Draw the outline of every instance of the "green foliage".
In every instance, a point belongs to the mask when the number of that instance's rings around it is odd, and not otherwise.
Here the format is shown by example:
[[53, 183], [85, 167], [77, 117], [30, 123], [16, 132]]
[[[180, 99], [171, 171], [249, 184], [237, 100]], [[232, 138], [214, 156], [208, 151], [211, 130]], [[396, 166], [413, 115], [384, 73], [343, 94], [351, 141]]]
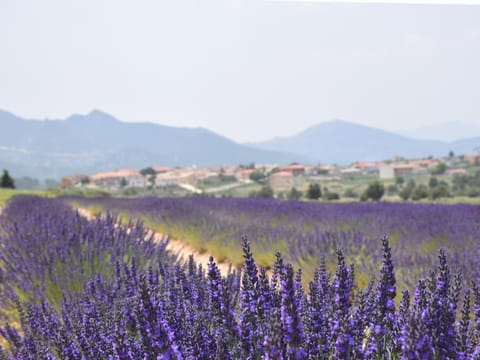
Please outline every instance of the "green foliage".
[[440, 175], [444, 174], [447, 169], [447, 167], [445, 163], [440, 161], [434, 169], [432, 169], [431, 174], [434, 175]]
[[431, 189], [430, 196], [431, 198], [435, 200], [436, 199], [448, 197], [450, 197], [450, 194], [447, 187], [444, 185], [439, 185]]
[[323, 195], [323, 198], [328, 201], [334, 200], [338, 200], [340, 198], [338, 193], [335, 192], [325, 191]]
[[243, 164], [239, 165], [239, 168], [244, 169], [255, 169], [255, 164], [256, 163], [252, 162], [246, 165]]
[[276, 167], [274, 168], [270, 171], [268, 175], [269, 175], [269, 176], [281, 171], [281, 169], [282, 168]]
[[127, 181], [125, 177], [122, 177], [120, 181], [120, 187], [122, 187], [122, 188], [126, 186], [127, 186]]
[[8, 170], [5, 169], [4, 168], [2, 177], [0, 179], [0, 187], [2, 188], [6, 188], [15, 189], [15, 184], [13, 179], [10, 175], [8, 171]]
[[411, 199], [415, 201], [427, 198], [429, 195], [428, 189], [426, 185], [420, 184], [414, 189], [413, 190], [411, 194]]
[[393, 195], [398, 193], [398, 187], [394, 184], [392, 184], [387, 187], [387, 192], [389, 195]]
[[231, 175], [225, 175], [225, 174], [221, 172], [219, 175], [219, 178], [221, 182], [230, 183], [237, 182], [237, 178], [235, 176]]
[[432, 189], [438, 186], [439, 184], [439, 182], [437, 178], [433, 176], [429, 179], [429, 187]]
[[476, 188], [472, 188], [468, 190], [466, 194], [469, 197], [479, 197], [480, 195], [480, 189]]
[[258, 191], [254, 191], [250, 192], [249, 197], [268, 198], [273, 198], [274, 193], [272, 188], [268, 185], [263, 185]]
[[151, 167], [147, 167], [145, 168], [140, 170], [140, 172], [143, 176], [152, 175], [156, 175], [156, 174], [155, 170]]
[[366, 199], [371, 199], [374, 201], [379, 201], [382, 197], [384, 195], [385, 189], [383, 183], [379, 182], [380, 181], [376, 181], [371, 183], [370, 183], [364, 193]]
[[407, 182], [407, 183], [402, 189], [399, 193], [399, 195], [404, 201], [408, 200], [411, 196], [412, 192], [416, 185], [414, 180], [412, 179]]
[[343, 196], [349, 198], [357, 198], [358, 196], [357, 192], [356, 194], [355, 191], [351, 188], [347, 188], [345, 191]]
[[250, 180], [254, 181], [258, 183], [260, 183], [265, 182], [266, 178], [266, 176], [264, 173], [257, 171], [253, 172], [249, 175]]
[[315, 200], [319, 199], [322, 195], [321, 189], [319, 185], [319, 184], [314, 183], [310, 183], [308, 188], [306, 196], [308, 199]]
[[454, 175], [452, 182], [452, 190], [455, 195], [466, 195], [470, 197], [476, 197], [480, 192], [480, 171], [478, 171], [473, 175]]
[[296, 187], [292, 187], [288, 193], [287, 194], [287, 199], [290, 200], [298, 200], [302, 197], [303, 193], [295, 188]]
[[403, 185], [405, 181], [403, 177], [401, 176], [397, 176], [395, 179], [395, 184], [401, 186]]

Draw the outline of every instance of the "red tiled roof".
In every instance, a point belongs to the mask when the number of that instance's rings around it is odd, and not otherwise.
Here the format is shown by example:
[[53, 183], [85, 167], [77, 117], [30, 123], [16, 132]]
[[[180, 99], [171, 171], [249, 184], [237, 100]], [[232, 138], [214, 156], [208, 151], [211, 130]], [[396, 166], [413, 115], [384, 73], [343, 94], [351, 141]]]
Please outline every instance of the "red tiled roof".
[[275, 173], [270, 176], [271, 178], [284, 177], [292, 177], [292, 174], [290, 172], [284, 171], [280, 171]]
[[297, 164], [291, 164], [293, 165], [289, 165], [282, 167], [283, 172], [284, 171], [299, 170], [305, 170], [305, 167], [301, 165]]

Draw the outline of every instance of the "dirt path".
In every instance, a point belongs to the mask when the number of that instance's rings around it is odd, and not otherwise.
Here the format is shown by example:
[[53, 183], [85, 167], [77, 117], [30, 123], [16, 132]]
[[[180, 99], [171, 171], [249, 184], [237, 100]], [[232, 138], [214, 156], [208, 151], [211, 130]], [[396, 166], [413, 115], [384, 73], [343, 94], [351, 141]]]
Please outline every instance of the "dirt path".
[[[206, 253], [201, 253], [196, 249], [190, 245], [180, 240], [170, 238], [168, 244], [166, 248], [170, 251], [178, 256], [182, 260], [187, 261], [190, 254], [192, 254], [196, 263], [198, 264], [202, 264], [202, 266], [206, 271], [208, 264], [210, 255]], [[217, 265], [222, 275], [227, 275], [230, 269], [230, 263], [224, 262], [218, 263], [217, 261]], [[80, 215], [90, 220], [95, 217], [87, 210], [83, 208], [76, 208]], [[152, 231], [155, 240], [160, 241], [164, 239], [166, 235], [156, 232]], [[232, 271], [234, 268], [232, 265]]]

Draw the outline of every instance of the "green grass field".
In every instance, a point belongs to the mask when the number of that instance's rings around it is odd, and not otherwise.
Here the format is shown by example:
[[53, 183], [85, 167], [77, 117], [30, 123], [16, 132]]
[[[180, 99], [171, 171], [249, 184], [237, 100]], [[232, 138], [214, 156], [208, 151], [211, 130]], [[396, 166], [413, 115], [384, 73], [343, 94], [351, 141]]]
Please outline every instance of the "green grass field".
[[8, 202], [10, 198], [16, 195], [34, 195], [42, 197], [54, 197], [59, 195], [59, 190], [28, 190], [8, 189], [0, 188], [0, 206], [5, 206], [7, 202]]

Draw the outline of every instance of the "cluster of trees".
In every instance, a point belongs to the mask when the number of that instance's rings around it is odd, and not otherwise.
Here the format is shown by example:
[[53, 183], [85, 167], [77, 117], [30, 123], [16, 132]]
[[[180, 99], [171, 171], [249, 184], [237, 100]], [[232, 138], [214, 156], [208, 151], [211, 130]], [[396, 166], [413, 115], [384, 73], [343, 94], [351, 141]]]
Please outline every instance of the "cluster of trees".
[[[304, 197], [310, 200], [317, 200], [321, 199], [329, 201], [332, 200], [336, 200], [340, 198], [339, 194], [334, 192], [329, 191], [327, 187], [322, 190], [319, 184], [313, 183], [309, 185], [309, 186], [305, 194], [301, 191], [299, 191], [296, 187], [292, 187], [287, 193], [277, 193], [278, 198], [290, 200], [299, 200]], [[250, 192], [248, 197], [269, 198], [273, 198], [275, 194], [271, 186], [269, 185], [263, 185], [259, 190]]]
[[339, 194], [334, 192], [329, 191], [327, 187], [322, 190], [319, 184], [315, 183], [311, 183], [308, 188], [305, 194], [294, 187], [293, 186], [286, 195], [287, 200], [298, 200], [305, 196], [306, 199], [313, 200], [317, 200], [321, 199], [329, 201], [332, 200], [336, 200], [340, 198]]
[[476, 174], [470, 175], [457, 175], [453, 177], [452, 184], [452, 192], [456, 195], [463, 196], [476, 197], [480, 196], [480, 170], [475, 173]]
[[404, 200], [411, 200], [416, 201], [429, 198], [433, 200], [437, 199], [451, 196], [450, 189], [448, 183], [444, 181], [439, 181], [436, 177], [432, 176], [429, 181], [428, 186], [424, 184], [418, 184], [418, 186], [412, 178], [405, 184], [402, 183], [402, 187], [398, 194]]
[[388, 194], [393, 195], [398, 194], [403, 201], [410, 200], [416, 201], [429, 198], [433, 200], [452, 196], [452, 190], [449, 184], [443, 180], [438, 180], [436, 176], [431, 176], [429, 180], [428, 184], [417, 184], [412, 178], [406, 182], [402, 177], [396, 177], [396, 184], [388, 186], [387, 190]]
[[[436, 177], [432, 176], [429, 181], [428, 186], [424, 184], [416, 184], [414, 180], [412, 179], [405, 183], [405, 180], [401, 177], [397, 177], [395, 185], [390, 185], [386, 190], [385, 188], [384, 184], [379, 181], [375, 181], [369, 184], [367, 188], [361, 196], [360, 201], [366, 201], [370, 200], [375, 201], [379, 201], [384, 195], [386, 191], [391, 195], [397, 194], [404, 200], [411, 200], [416, 201], [428, 198], [433, 200], [445, 197], [451, 197], [451, 192], [448, 183], [444, 181], [439, 181]], [[480, 173], [479, 175], [479, 186], [480, 184]], [[479, 187], [479, 196], [480, 194], [480, 185]]]
[[6, 188], [15, 189], [15, 183], [13, 179], [10, 175], [8, 171], [9, 170], [4, 169], [3, 172], [3, 174], [0, 179], [0, 188]]

